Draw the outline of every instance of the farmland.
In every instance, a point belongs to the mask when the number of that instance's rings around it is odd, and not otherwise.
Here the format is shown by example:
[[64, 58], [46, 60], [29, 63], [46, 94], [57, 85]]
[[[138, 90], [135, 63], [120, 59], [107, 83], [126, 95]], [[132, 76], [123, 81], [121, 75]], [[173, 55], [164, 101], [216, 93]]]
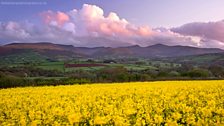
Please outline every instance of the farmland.
[[[150, 48], [157, 50], [158, 48], [165, 47], [172, 52], [164, 52], [156, 51], [156, 55], [147, 57], [145, 54], [150, 54], [146, 49], [144, 53], [138, 53], [145, 49], [137, 46], [126, 47], [137, 53], [135, 55], [124, 55], [120, 49], [104, 48], [78, 48], [72, 46], [60, 45], [49, 43], [37, 43], [35, 44], [13, 44], [6, 47], [2, 47], [0, 58], [0, 88], [20, 87], [29, 86], [59, 85], [66, 85], [90, 83], [101, 83], [124, 82], [130, 82], [164, 80], [193, 80], [197, 79], [202, 80], [218, 80], [224, 78], [224, 67], [223, 62], [224, 57], [223, 53], [213, 53], [212, 48], [210, 53], [203, 53], [199, 55], [196, 50], [201, 50], [195, 48], [195, 55], [189, 55], [192, 54], [170, 57], [164, 56], [173, 52], [173, 48], [180, 48], [178, 47], [172, 47], [161, 45], [155, 45]], [[180, 47], [182, 48], [193, 49], [189, 47]], [[45, 50], [48, 46], [51, 50]], [[106, 53], [100, 51], [110, 51]], [[101, 54], [106, 54], [108, 55], [101, 56]], [[92, 53], [98, 50], [98, 53]], [[139, 47], [138, 51], [134, 50]], [[86, 55], [81, 53], [86, 52]], [[79, 53], [73, 52], [78, 51]]]
[[155, 125], [166, 125], [170, 126], [181, 125], [224, 125], [224, 81], [159, 81], [157, 82], [145, 82], [125, 83], [103, 84], [91, 84], [83, 85], [63, 86], [51, 87], [53, 86], [17, 88], [5, 89], [0, 90], [0, 124], [4, 126], [5, 125], [73, 125], [83, 124], [90, 125]]

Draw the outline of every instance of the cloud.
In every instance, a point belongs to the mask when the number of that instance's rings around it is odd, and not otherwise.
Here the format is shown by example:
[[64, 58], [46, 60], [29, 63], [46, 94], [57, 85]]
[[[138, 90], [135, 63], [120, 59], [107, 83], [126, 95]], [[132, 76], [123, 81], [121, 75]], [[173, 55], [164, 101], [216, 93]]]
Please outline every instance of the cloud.
[[147, 46], [160, 43], [170, 45], [181, 45], [201, 47], [217, 47], [224, 48], [222, 41], [224, 40], [224, 37], [222, 36], [224, 27], [223, 22], [203, 23], [194, 23], [185, 25], [178, 28], [166, 29], [168, 28], [152, 28], [149, 26], [139, 26], [132, 23], [125, 19], [120, 17], [117, 13], [111, 12], [107, 15], [105, 15], [103, 9], [95, 5], [84, 4], [80, 10], [74, 9], [70, 11], [66, 12], [48, 10], [40, 13], [41, 21], [43, 23], [34, 23], [26, 21], [22, 22], [10, 22], [0, 23], [0, 41], [10, 42], [15, 41], [28, 42], [32, 42], [45, 41], [63, 44], [71, 44], [75, 46], [85, 46], [90, 47], [105, 46], [110, 47], [127, 46], [134, 45]]
[[65, 27], [61, 28], [53, 26], [44, 26], [42, 27], [29, 22], [8, 22], [6, 23], [0, 23], [0, 42], [3, 44], [5, 44], [13, 42], [51, 42], [65, 44], [74, 44], [75, 46], [76, 41], [73, 35], [74, 35], [72, 30], [73, 26], [72, 24], [68, 24], [68, 26], [65, 25]]
[[42, 12], [40, 15], [45, 23], [48, 24], [56, 25], [60, 26], [64, 24], [65, 22], [69, 21], [69, 16], [63, 12], [57, 11], [59, 12], [54, 12], [50, 10], [49, 10], [45, 12]]
[[79, 25], [79, 26], [76, 31], [80, 31], [78, 30], [81, 29], [81, 31], [85, 31], [84, 35], [95, 36], [100, 36], [115, 37], [122, 38], [134, 36], [146, 36], [152, 33], [151, 29], [147, 26], [142, 26], [138, 27], [130, 23], [125, 19], [122, 18], [122, 19], [115, 13], [114, 12], [110, 12], [108, 16], [104, 16], [104, 11], [100, 7], [93, 5], [84, 4], [81, 10], [73, 10], [68, 13], [68, 15], [73, 19], [73, 23], [74, 22]]
[[76, 29], [75, 31], [76, 27], [75, 24], [70, 22], [68, 23], [66, 23], [63, 27], [64, 30], [71, 32], [74, 34], [76, 33]]
[[224, 21], [219, 21], [215, 22], [207, 22], [209, 23], [198, 22], [186, 24], [182, 26], [175, 28], [170, 29], [174, 32], [185, 35], [196, 36], [201, 37], [202, 39], [202, 45], [206, 46], [206, 44], [210, 46], [214, 46], [214, 45], [218, 47], [223, 47], [224, 41]]
[[15, 39], [24, 38], [24, 39], [30, 36], [29, 32], [28, 32], [22, 28], [21, 28], [20, 24], [19, 24], [16, 22], [9, 21], [11, 22], [4, 23], [0, 23], [0, 38], [11, 38]]
[[152, 30], [155, 32], [154, 35], [149, 36], [144, 38], [140, 38], [136, 40], [139, 45], [145, 46], [152, 45], [160, 43], [161, 44], [172, 45], [182, 45], [187, 46], [202, 47], [199, 44], [201, 40], [200, 37], [190, 36], [182, 35], [178, 33], [173, 32], [169, 29], [163, 28], [157, 28]]
[[[74, 37], [79, 41], [79, 45], [86, 46], [113, 46], [111, 47], [122, 45], [120, 46], [127, 45], [133, 45], [137, 44], [142, 46], [146, 46], [159, 43], [164, 43], [170, 45], [181, 44], [183, 43], [177, 43], [176, 39], [177, 41], [184, 42], [189, 41], [187, 45], [197, 45], [193, 42], [192, 44], [189, 37], [181, 36], [169, 30], [164, 28], [164, 30], [153, 29], [148, 26], [138, 26], [129, 22], [125, 19], [118, 16], [115, 12], [111, 12], [105, 17], [104, 12], [99, 6], [93, 5], [84, 4], [82, 8], [79, 10], [74, 9], [68, 12], [64, 13], [68, 16], [70, 20], [63, 23], [63, 25], [58, 25], [55, 20], [52, 15], [57, 15], [51, 11], [43, 12], [44, 17], [51, 17], [50, 19], [54, 19], [50, 21], [47, 20], [47, 25], [53, 27], [57, 27], [63, 30], [71, 31], [74, 33]], [[44, 18], [45, 23], [48, 18]]]

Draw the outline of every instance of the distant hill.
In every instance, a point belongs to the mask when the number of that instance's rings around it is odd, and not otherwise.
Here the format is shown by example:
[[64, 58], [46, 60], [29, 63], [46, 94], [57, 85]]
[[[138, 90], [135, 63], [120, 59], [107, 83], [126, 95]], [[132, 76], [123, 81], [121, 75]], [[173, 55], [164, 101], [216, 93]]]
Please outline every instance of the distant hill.
[[162, 58], [159, 60], [163, 60], [165, 61], [179, 63], [199, 65], [199, 66], [202, 65], [217, 65], [224, 66], [224, 53], [212, 53], [210, 54], [206, 54], [196, 55], [186, 56], [176, 57], [166, 58]]
[[194, 55], [209, 54], [216, 53], [220, 53], [224, 52], [224, 50], [223, 50], [216, 48], [200, 48], [184, 46], [169, 46], [161, 44], [157, 44], [155, 45], [154, 45], [146, 47], [141, 47], [137, 45], [127, 47], [123, 47], [113, 48], [107, 47], [87, 48], [81, 48], [77, 47], [74, 49], [79, 50], [78, 53], [84, 54], [91, 57], [135, 57], [151, 58], [170, 57], [187, 56]]
[[112, 48], [110, 47], [97, 47], [93, 48], [83, 47], [75, 47], [71, 45], [66, 45], [56, 44], [45, 42], [41, 42], [39, 43], [12, 43], [7, 45], [1, 46], [0, 47], [0, 57], [2, 56], [13, 55], [18, 55], [30, 52], [37, 54], [41, 56], [46, 57], [49, 59], [58, 60], [64, 60], [68, 59], [84, 57], [85, 58], [108, 58], [115, 57], [113, 58], [124, 57], [132, 57], [153, 58], [175, 57], [185, 56], [198, 55], [206, 54], [223, 53], [224, 51], [220, 49], [216, 48], [200, 48], [185, 46], [169, 46], [161, 44], [158, 44], [146, 47], [141, 47], [137, 45], [125, 47]]
[[17, 55], [29, 52], [35, 53], [42, 56], [47, 57], [47, 59], [56, 60], [63, 60], [70, 59], [78, 57], [84, 57], [84, 55], [83, 54], [79, 54], [79, 52], [74, 52], [76, 51], [72, 45], [66, 45], [56, 44], [45, 42], [41, 42], [39, 43], [13, 43], [5, 45], [1, 47], [3, 49], [8, 51], [6, 52], [5, 50], [2, 54], [0, 50], [0, 56], [4, 56], [13, 54], [17, 54]]
[[47, 42], [42, 42], [38, 43], [14, 43], [8, 44], [2, 47], [5, 47], [17, 49], [27, 49], [42, 50], [59, 50], [64, 51], [72, 49], [74, 47], [71, 45], [67, 45], [55, 44]]

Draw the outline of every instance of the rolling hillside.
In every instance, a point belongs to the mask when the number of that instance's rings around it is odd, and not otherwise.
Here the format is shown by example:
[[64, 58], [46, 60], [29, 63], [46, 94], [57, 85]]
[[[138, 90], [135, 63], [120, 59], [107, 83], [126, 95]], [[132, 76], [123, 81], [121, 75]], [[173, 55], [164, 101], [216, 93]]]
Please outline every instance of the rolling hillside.
[[175, 57], [187, 56], [196, 55], [211, 54], [216, 53], [220, 53], [224, 52], [224, 50], [219, 49], [215, 48], [200, 48], [184, 46], [170, 46], [159, 44], [154, 45], [146, 47], [141, 47], [137, 45], [134, 46], [124, 47], [113, 48], [109, 47], [97, 47], [93, 48], [83, 47], [75, 47], [71, 45], [65, 45], [49, 43], [45, 42], [40, 42], [42, 43], [14, 43], [6, 45], [0, 47], [0, 57], [5, 57], [13, 55], [18, 55], [25, 54], [29, 55], [30, 53], [35, 54], [36, 54], [45, 58], [45, 59], [56, 60], [65, 60], [77, 58], [110, 58], [129, 57], [154, 58]]

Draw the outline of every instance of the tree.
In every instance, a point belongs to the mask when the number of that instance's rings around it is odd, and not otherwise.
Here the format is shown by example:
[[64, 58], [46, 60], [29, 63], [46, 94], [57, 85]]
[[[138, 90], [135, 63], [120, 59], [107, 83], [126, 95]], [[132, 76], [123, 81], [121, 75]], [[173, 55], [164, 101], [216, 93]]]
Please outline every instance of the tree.
[[210, 72], [211, 70], [211, 72], [214, 77], [223, 78], [224, 76], [224, 68], [222, 66], [218, 65], [210, 65], [208, 69]]
[[118, 66], [120, 67], [106, 67], [101, 70], [98, 71], [97, 76], [99, 78], [105, 80], [103, 81], [115, 82], [119, 82], [128, 81], [128, 73], [127, 69], [122, 66]]
[[197, 68], [198, 69], [194, 69], [182, 74], [182, 76], [187, 76], [193, 78], [204, 77], [208, 77], [209, 75], [209, 71], [205, 69]]

